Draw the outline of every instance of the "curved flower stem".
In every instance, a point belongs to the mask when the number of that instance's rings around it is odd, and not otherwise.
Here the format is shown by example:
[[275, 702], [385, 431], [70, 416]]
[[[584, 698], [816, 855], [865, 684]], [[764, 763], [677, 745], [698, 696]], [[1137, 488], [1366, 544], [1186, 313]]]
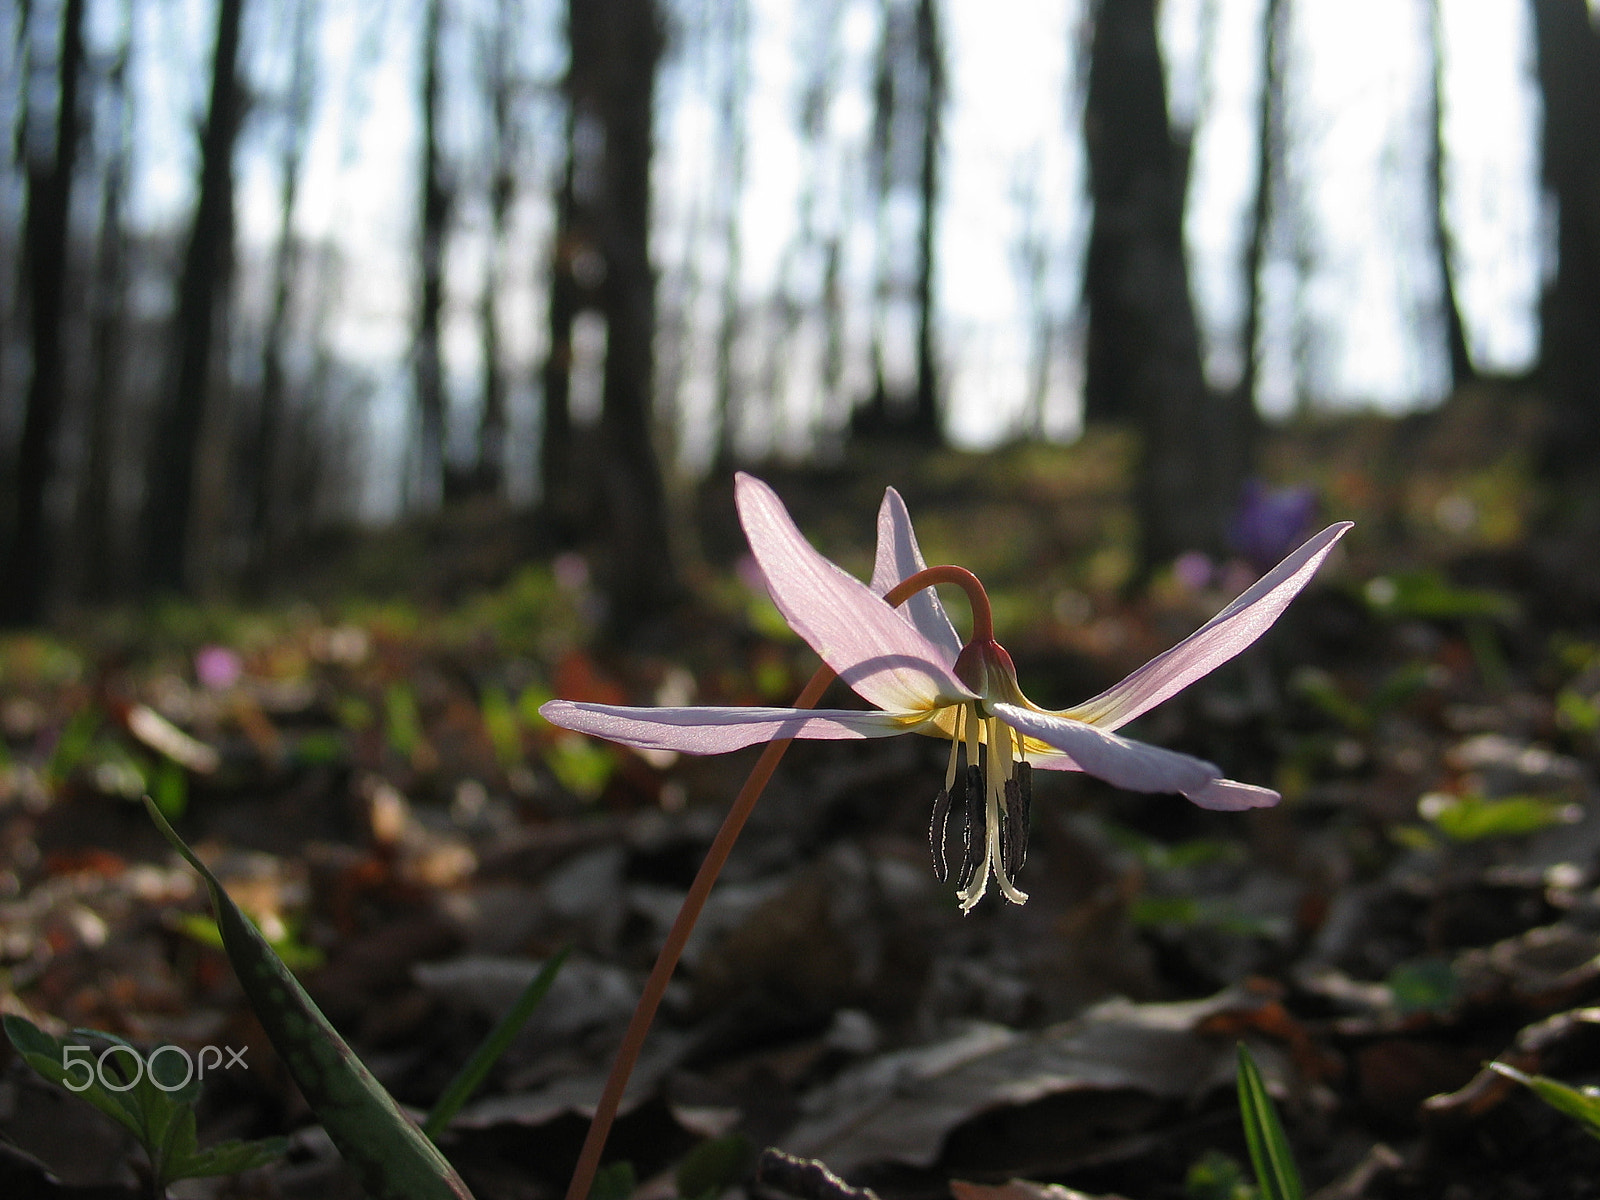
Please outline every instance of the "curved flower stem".
[[[713, 886], [755, 804], [793, 739], [769, 741], [731, 806], [700, 867], [667, 935], [629, 1024], [593, 1116], [566, 1195], [566, 1200], [587, 1200], [609, 1131], [614, 1121], [628, 1081], [667, 986]], [[813, 708], [835, 678], [835, 672], [825, 664], [818, 669], [794, 703], [795, 708]]]
[[[566, 1195], [566, 1200], [587, 1200], [607, 1138], [647, 1034], [685, 946], [725, 862], [756, 803], [793, 739], [769, 741], [726, 815], [673, 922], [627, 1028], [593, 1116]], [[974, 639], [993, 639], [992, 610], [980, 581], [964, 568], [946, 565], [923, 569], [899, 583], [884, 596], [886, 602], [896, 607], [921, 589], [943, 583], [961, 586], [970, 600]], [[837, 674], [825, 664], [819, 668], [791, 706], [800, 710], [814, 707]]]
[[941, 565], [924, 569], [909, 576], [887, 592], [883, 599], [892, 606], [898, 606], [922, 589], [942, 583], [958, 585], [965, 591], [970, 605], [972, 620], [972, 641], [992, 641], [994, 634], [991, 605], [982, 584], [973, 573], [962, 567], [951, 565]]

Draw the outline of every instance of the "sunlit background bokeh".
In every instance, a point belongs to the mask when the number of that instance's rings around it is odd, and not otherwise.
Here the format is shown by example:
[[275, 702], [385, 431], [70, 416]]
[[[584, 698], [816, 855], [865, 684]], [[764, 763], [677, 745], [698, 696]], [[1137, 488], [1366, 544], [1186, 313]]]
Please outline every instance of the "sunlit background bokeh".
[[[741, 400], [732, 436], [745, 453], [824, 450], [872, 384], [871, 333], [877, 325], [889, 383], [915, 375], [914, 314], [881, 290], [881, 256], [915, 235], [916, 210], [894, 198], [876, 206], [868, 179], [875, 65], [886, 7], [877, 0], [673, 0], [664, 6], [668, 44], [657, 88], [653, 256], [658, 271], [657, 406], [678, 462], [697, 468], [707, 460], [716, 344], [735, 305], [734, 383]], [[1429, 247], [1430, 0], [1304, 0], [1289, 9], [1283, 185], [1263, 261], [1260, 405], [1274, 415], [1309, 406], [1428, 407], [1449, 388], [1437, 263]], [[937, 225], [936, 313], [946, 428], [958, 445], [988, 446], [1025, 430], [1071, 438], [1080, 427], [1083, 257], [1089, 222], [1081, 130], [1087, 51], [1083, 0], [1012, 0], [1004, 5], [944, 5], [943, 45], [949, 90]], [[403, 506], [410, 395], [418, 184], [420, 4], [302, 2], [247, 6], [241, 69], [253, 98], [237, 148], [240, 323], [232, 345], [237, 369], [247, 373], [282, 215], [280, 167], [299, 22], [309, 22], [312, 111], [291, 231], [322, 272], [316, 315], [301, 315], [362, 401], [348, 416], [362, 460], [360, 512], [379, 518]], [[456, 190], [446, 262], [445, 354], [452, 430], [465, 439], [476, 422], [481, 348], [477, 304], [490, 252], [483, 63], [498, 40], [516, 77], [516, 192], [499, 277], [501, 345], [510, 389], [510, 491], [526, 500], [536, 493], [537, 366], [548, 348], [544, 311], [562, 136], [565, 6], [552, 0], [456, 0], [446, 7], [441, 149]], [[1440, 4], [1445, 201], [1462, 316], [1479, 370], [1518, 373], [1534, 361], [1550, 219], [1538, 182], [1539, 101], [1527, 7], [1517, 0]], [[1172, 119], [1193, 134], [1186, 235], [1209, 380], [1228, 387], [1241, 364], [1242, 263], [1254, 186], [1263, 0], [1166, 0], [1159, 15]], [[90, 55], [110, 56], [133, 21], [131, 224], [150, 239], [176, 236], [193, 205], [196, 125], [204, 113], [214, 17], [204, 0], [90, 5]], [[579, 321], [574, 402], [580, 416], [596, 407], [604, 332]], [[831, 252], [844, 312], [845, 344], [830, 367], [821, 304]], [[170, 303], [153, 279], [140, 300], [151, 311]], [[10, 221], [23, 203], [15, 176], [3, 201]]]

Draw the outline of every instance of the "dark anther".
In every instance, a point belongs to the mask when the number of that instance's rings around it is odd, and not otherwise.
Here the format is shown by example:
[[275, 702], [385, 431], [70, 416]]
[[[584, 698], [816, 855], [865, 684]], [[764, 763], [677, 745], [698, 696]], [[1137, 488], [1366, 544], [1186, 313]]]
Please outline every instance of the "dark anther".
[[1005, 794], [1005, 817], [1004, 862], [1009, 875], [1014, 878], [1024, 865], [1028, 849], [1031, 820], [1032, 786], [1030, 765], [1025, 762], [1017, 762], [1015, 778], [1007, 782]]
[[1031, 813], [1031, 767], [1025, 762], [1018, 762], [1016, 776], [1006, 782], [1004, 792], [1005, 801], [1002, 846], [1002, 861], [1008, 876], [1014, 879], [1023, 866], [1027, 854]]
[[1014, 878], [1018, 869], [1017, 856], [1019, 832], [1020, 788], [1017, 780], [1013, 778], [1004, 782], [1001, 816], [1001, 863], [1008, 877]]
[[[948, 789], [941, 789], [936, 798], [930, 822], [929, 837], [936, 880], [941, 884], [946, 881], [948, 873], [946, 858], [946, 840], [949, 815], [953, 797]], [[958, 774], [958, 796], [963, 794], [965, 778], [963, 774]]]
[[985, 806], [984, 783], [981, 769], [975, 765], [968, 765], [965, 769], [964, 803], [963, 840], [964, 858], [958, 888], [964, 891], [971, 885], [979, 866], [986, 858], [984, 820]]

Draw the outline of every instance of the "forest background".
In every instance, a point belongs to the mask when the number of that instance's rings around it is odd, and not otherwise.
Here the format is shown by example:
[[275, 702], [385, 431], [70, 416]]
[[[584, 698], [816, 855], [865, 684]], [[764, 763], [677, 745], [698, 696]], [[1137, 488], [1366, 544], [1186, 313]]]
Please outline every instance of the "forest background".
[[[560, 987], [441, 1143], [483, 1197], [555, 1195], [645, 972], [747, 764], [741, 756], [641, 755], [550, 727], [546, 700], [783, 705], [816, 666], [741, 561], [730, 473], [757, 470], [824, 553], [864, 575], [883, 486], [901, 488], [929, 555], [979, 573], [1027, 693], [1056, 704], [1094, 694], [1194, 630], [1320, 522], [1357, 526], [1261, 645], [1146, 716], [1134, 733], [1284, 794], [1272, 811], [1219, 815], [1072, 776], [1045, 781], [1035, 805], [1025, 907], [989, 903], [965, 917], [928, 868], [928, 811], [949, 761], [919, 738], [796, 747], [714, 891], [610, 1154], [649, 1178], [724, 1133], [816, 1157], [897, 1197], [945, 1196], [947, 1180], [1045, 1179], [1132, 1197], [1239, 1195], [1189, 1182], [1215, 1150], [1243, 1154], [1229, 1082], [1236, 1037], [1259, 1049], [1322, 1197], [1589, 1197], [1600, 1144], [1482, 1066], [1496, 1057], [1582, 1084], [1600, 1072], [1600, 149], [1600, 30], [1582, 0], [494, 0], [0, 0], [0, 511], [0, 1008], [49, 1024], [196, 1047], [239, 1031], [264, 1069], [208, 1087], [200, 1138], [294, 1132], [297, 1148], [268, 1172], [281, 1194], [330, 1195], [340, 1167], [254, 1028], [204, 928], [203, 902], [136, 802], [148, 793], [302, 970], [309, 990], [399, 1099], [426, 1108], [504, 1008], [502, 986], [571, 945]], [[0, 1062], [0, 1180], [136, 1192], [128, 1144], [95, 1139], [96, 1112]], [[907, 1092], [906, 1061], [938, 1064]]]
[[1343, 5], [1265, 0], [1017, 4], [996, 15], [928, 0], [837, 0], [804, 6], [754, 0], [420, 0], [413, 4], [59, 1], [6, 4], [3, 104], [14, 147], [0, 185], [0, 446], [5, 614], [25, 624], [82, 601], [174, 592], [213, 596], [261, 586], [315, 529], [427, 512], [468, 495], [533, 506], [539, 547], [608, 545], [601, 572], [622, 626], [676, 588], [689, 478], [766, 456], [830, 462], [867, 436], [987, 446], [1015, 438], [1069, 439], [1098, 422], [1136, 430], [1143, 562], [1221, 548], [1226, 516], [1256, 463], [1259, 424], [1334, 406], [1426, 407], [1480, 378], [1534, 387], [1556, 414], [1546, 468], [1587, 461], [1594, 442], [1600, 278], [1593, 146], [1600, 39], [1583, 0]]

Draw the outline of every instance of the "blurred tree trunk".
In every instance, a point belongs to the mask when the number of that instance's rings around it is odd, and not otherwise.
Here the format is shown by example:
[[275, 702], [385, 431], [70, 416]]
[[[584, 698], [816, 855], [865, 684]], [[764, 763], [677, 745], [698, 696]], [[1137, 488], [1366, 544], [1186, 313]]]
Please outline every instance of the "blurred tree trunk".
[[258, 584], [265, 580], [284, 543], [286, 530], [282, 507], [287, 497], [283, 484], [286, 390], [285, 360], [290, 310], [298, 282], [301, 251], [294, 229], [301, 170], [310, 130], [314, 98], [316, 0], [299, 0], [295, 15], [293, 62], [288, 94], [285, 98], [279, 164], [279, 230], [272, 272], [271, 302], [262, 347], [262, 380], [254, 441], [255, 452], [248, 471], [251, 477], [250, 522], [251, 572]]
[[498, 294], [503, 283], [509, 215], [515, 192], [515, 129], [513, 123], [514, 80], [511, 62], [511, 49], [517, 13], [511, 0], [497, 0], [494, 32], [484, 40], [480, 71], [491, 120], [489, 199], [491, 238], [479, 306], [482, 364], [482, 393], [472, 491], [487, 495], [499, 495], [503, 491], [507, 418], [505, 374], [501, 360]]
[[555, 201], [555, 234], [548, 306], [549, 348], [541, 373], [542, 409], [540, 451], [541, 511], [557, 542], [568, 543], [575, 535], [583, 507], [577, 495], [570, 399], [573, 358], [573, 328], [587, 289], [579, 277], [593, 252], [585, 231], [580, 227], [576, 188], [578, 160], [582, 152], [578, 139], [578, 120], [569, 65], [567, 87], [569, 104], [565, 126], [565, 161]]
[[1256, 185], [1243, 272], [1246, 291], [1246, 308], [1240, 348], [1240, 377], [1229, 404], [1232, 449], [1242, 460], [1234, 469], [1242, 478], [1248, 469], [1259, 433], [1259, 379], [1262, 293], [1261, 276], [1273, 220], [1277, 210], [1285, 152], [1284, 71], [1284, 36], [1287, 14], [1285, 0], [1266, 0], [1262, 18], [1261, 43], [1261, 85], [1257, 108]]
[[1431, 59], [1428, 180], [1433, 252], [1441, 280], [1441, 314], [1444, 321], [1452, 390], [1474, 380], [1475, 374], [1456, 292], [1452, 259], [1453, 244], [1446, 206], [1445, 186], [1444, 79], [1445, 67], [1442, 0], [1424, 0], [1427, 10]]
[[80, 131], [79, 79], [84, 57], [84, 0], [66, 0], [62, 10], [57, 66], [58, 94], [54, 145], [49, 149], [29, 144], [24, 246], [31, 331], [32, 367], [15, 472], [16, 494], [0, 586], [0, 623], [17, 624], [35, 623], [42, 617], [54, 564], [49, 550], [47, 492], [55, 477], [55, 443], [65, 396], [62, 338], [72, 180]]
[[114, 592], [118, 573], [118, 557], [112, 517], [112, 480], [118, 464], [113, 452], [114, 426], [124, 392], [121, 379], [125, 363], [127, 248], [124, 224], [125, 189], [131, 171], [132, 135], [127, 82], [135, 25], [134, 0], [125, 0], [122, 39], [106, 77], [107, 106], [113, 137], [105, 165], [95, 277], [90, 350], [92, 377], [88, 402], [85, 460], [77, 503], [75, 545], [80, 560], [78, 592], [90, 602], [106, 602]]
[[147, 584], [160, 591], [182, 591], [195, 583], [193, 516], [198, 454], [212, 376], [213, 352], [225, 327], [233, 262], [234, 207], [232, 159], [243, 107], [237, 63], [243, 0], [218, 0], [216, 37], [208, 113], [201, 133], [197, 205], [178, 283], [175, 384], [157, 417], [147, 475], [141, 562]]
[[1051, 255], [1047, 237], [1042, 228], [1037, 177], [1030, 175], [1019, 180], [1012, 192], [1019, 227], [1013, 244], [1014, 261], [1025, 302], [1026, 323], [1029, 331], [1025, 430], [1030, 436], [1042, 439], [1047, 431], [1047, 405], [1051, 365], [1055, 349], [1055, 324], [1049, 298]]
[[649, 253], [654, 84], [664, 39], [655, 0], [573, 0], [570, 10], [574, 96], [578, 111], [596, 114], [602, 131], [601, 186], [593, 225], [605, 268], [599, 296], [607, 333], [601, 417], [601, 479], [611, 554], [607, 583], [613, 631], [627, 633], [681, 594], [667, 517], [664, 483], [656, 449], [652, 402], [655, 281]]
[[937, 0], [918, 0], [916, 15], [916, 45], [919, 71], [922, 79], [921, 160], [919, 183], [920, 213], [916, 283], [916, 301], [918, 317], [916, 401], [911, 420], [911, 434], [932, 444], [940, 441], [938, 366], [935, 353], [935, 283], [937, 215], [940, 185], [941, 130], [945, 91], [943, 47], [938, 23]]
[[742, 203], [746, 171], [748, 90], [750, 61], [748, 0], [726, 0], [721, 32], [727, 43], [727, 58], [718, 114], [718, 155], [723, 185], [720, 191], [722, 205], [723, 276], [720, 300], [721, 310], [716, 346], [715, 381], [715, 471], [723, 474], [732, 469], [736, 424], [735, 348], [743, 326], [740, 281], [742, 269]]
[[[565, 84], [568, 98], [567, 163], [557, 204], [557, 233], [550, 302], [550, 351], [544, 370], [543, 513], [558, 541], [574, 539], [583, 523], [598, 523], [605, 529], [608, 557], [602, 578], [609, 601], [611, 634], [626, 636], [681, 595], [653, 421], [655, 282], [649, 251], [654, 85], [664, 37], [654, 0], [568, 0], [569, 65]], [[606, 327], [594, 500], [576, 473], [570, 408], [574, 322], [585, 309], [597, 310]]]
[[445, 455], [446, 403], [441, 350], [441, 312], [443, 304], [445, 245], [454, 193], [441, 160], [438, 138], [443, 0], [428, 0], [425, 12], [422, 49], [420, 194], [417, 310], [414, 355], [414, 382], [418, 424], [415, 499], [425, 508], [437, 504], [447, 491]]
[[1557, 208], [1557, 268], [1543, 296], [1540, 377], [1555, 412], [1546, 459], [1558, 477], [1594, 483], [1600, 447], [1600, 156], [1596, 150], [1600, 119], [1600, 38], [1584, 0], [1532, 0], [1539, 78], [1544, 104], [1543, 183]]
[[1142, 538], [1141, 555], [1146, 569], [1187, 550], [1219, 551], [1237, 482], [1219, 477], [1234, 455], [1227, 443], [1227, 425], [1210, 406], [1202, 372], [1198, 334], [1189, 290], [1183, 236], [1187, 153], [1174, 140], [1168, 119], [1163, 68], [1157, 40], [1155, 0], [1099, 0], [1094, 26], [1085, 112], [1090, 188], [1094, 210], [1084, 282], [1089, 321], [1085, 410], [1088, 419], [1128, 421], [1141, 435], [1140, 460], [1135, 486]]
[[[884, 0], [882, 30], [874, 83], [874, 122], [871, 146], [873, 189], [877, 226], [876, 292], [872, 350], [874, 388], [868, 404], [851, 415], [852, 433], [897, 436], [937, 444], [941, 439], [935, 301], [936, 253], [942, 119], [945, 94], [943, 48], [939, 30], [937, 0]], [[915, 198], [919, 220], [914, 244], [905, 245], [889, 218], [891, 201], [896, 197]], [[904, 384], [887, 348], [914, 320], [915, 379]]]

